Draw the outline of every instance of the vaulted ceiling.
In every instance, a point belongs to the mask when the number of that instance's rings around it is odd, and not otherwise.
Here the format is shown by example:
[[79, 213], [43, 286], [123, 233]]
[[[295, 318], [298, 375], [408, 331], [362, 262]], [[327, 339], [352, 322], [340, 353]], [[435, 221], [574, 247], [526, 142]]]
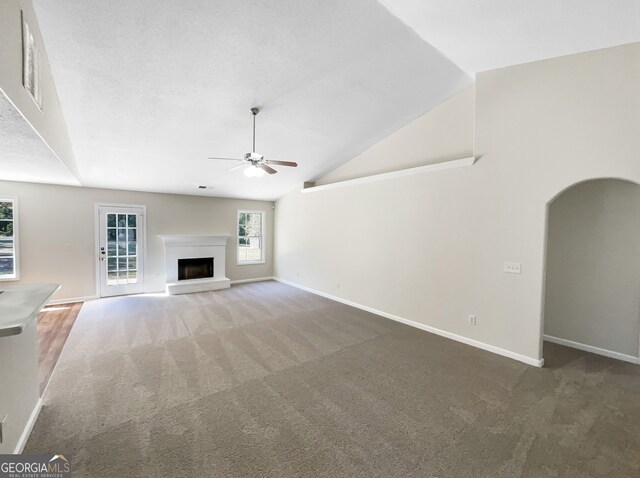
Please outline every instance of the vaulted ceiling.
[[[227, 1], [191, 0], [172, 2], [113, 0], [108, 2], [79, 0], [39, 0], [35, 6], [83, 184], [89, 186], [266, 199], [273, 199], [345, 161], [472, 82], [467, 75], [374, 0], [327, 0], [318, 2], [241, 0]], [[251, 148], [251, 116], [249, 110], [253, 105], [263, 108], [257, 119], [257, 150], [269, 158], [299, 162], [298, 169], [279, 168], [279, 174], [261, 178], [246, 178], [241, 171], [226, 172], [234, 163], [207, 161], [208, 156], [240, 157]], [[214, 187], [201, 192], [196, 187], [201, 184]]]
[[635, 0], [401, 0], [379, 0], [396, 16], [470, 75], [486, 70], [498, 68], [640, 41], [640, 2]]
[[[382, 0], [343, 0], [265, 2], [258, 0], [184, 0], [180, 2], [135, 1], [37, 0], [34, 4], [62, 106], [83, 185], [100, 187], [263, 199], [274, 199], [303, 183], [323, 175], [470, 84], [476, 71], [640, 40], [640, 16], [636, 0], [535, 0]], [[279, 168], [279, 174], [261, 178], [246, 178], [240, 171], [226, 172], [234, 163], [206, 160], [209, 155], [238, 157], [251, 149], [251, 117], [248, 109], [254, 105], [263, 108], [257, 119], [257, 150], [269, 158], [299, 162], [298, 169]]]

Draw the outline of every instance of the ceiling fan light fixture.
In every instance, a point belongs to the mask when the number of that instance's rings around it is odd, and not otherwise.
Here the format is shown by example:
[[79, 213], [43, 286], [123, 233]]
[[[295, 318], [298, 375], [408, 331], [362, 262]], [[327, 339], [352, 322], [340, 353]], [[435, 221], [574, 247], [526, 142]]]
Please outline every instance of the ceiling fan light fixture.
[[267, 173], [256, 165], [252, 165], [244, 170], [244, 175], [248, 177], [260, 177], [266, 174]]

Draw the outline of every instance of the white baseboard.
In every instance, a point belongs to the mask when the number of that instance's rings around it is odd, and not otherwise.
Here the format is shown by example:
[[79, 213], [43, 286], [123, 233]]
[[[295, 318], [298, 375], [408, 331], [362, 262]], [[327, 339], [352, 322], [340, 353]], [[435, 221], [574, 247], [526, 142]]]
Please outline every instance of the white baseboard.
[[238, 284], [267, 281], [274, 280], [274, 277], [263, 277], [259, 278], [253, 278], [249, 279], [233, 280], [231, 281], [231, 285]]
[[41, 410], [43, 403], [43, 399], [44, 398], [40, 397], [37, 402], [29, 418], [14, 450], [14, 454], [21, 454], [26, 444], [32, 430], [35, 424]]
[[573, 348], [603, 356], [628, 362], [635, 364], [640, 364], [640, 357], [633, 356], [589, 345], [561, 338], [548, 335], [544, 335], [544, 340], [553, 343]]
[[56, 305], [72, 303], [89, 301], [90, 300], [95, 300], [99, 298], [99, 296], [95, 295], [91, 296], [87, 296], [70, 298], [65, 298], [52, 300], [47, 303], [47, 305]]
[[277, 277], [273, 277], [274, 281], [275, 280], [335, 301], [390, 319], [434, 334], [469, 345], [537, 367], [542, 367], [544, 364], [544, 359], [539, 359], [527, 356], [473, 339], [407, 319], [360, 304], [310, 288]]

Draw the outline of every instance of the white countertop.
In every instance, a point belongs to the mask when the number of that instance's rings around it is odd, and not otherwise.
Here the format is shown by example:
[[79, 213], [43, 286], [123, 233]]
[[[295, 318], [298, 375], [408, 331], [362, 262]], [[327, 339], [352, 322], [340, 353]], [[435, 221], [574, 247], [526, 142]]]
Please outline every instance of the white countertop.
[[0, 282], [0, 327], [0, 337], [15, 335], [20, 334], [23, 330], [37, 315], [46, 304], [54, 293], [60, 288], [60, 284], [34, 284], [3, 286]]

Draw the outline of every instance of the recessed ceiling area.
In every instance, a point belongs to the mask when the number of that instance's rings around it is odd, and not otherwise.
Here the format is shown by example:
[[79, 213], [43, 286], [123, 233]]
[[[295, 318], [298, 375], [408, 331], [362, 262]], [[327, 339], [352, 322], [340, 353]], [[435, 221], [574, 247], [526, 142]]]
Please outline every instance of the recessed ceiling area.
[[[309, 2], [262, 2], [251, 0], [220, 2], [197, 0], [158, 4], [154, 0], [97, 2], [42, 0], [34, 3], [80, 173], [80, 181], [86, 186], [273, 200], [304, 182], [321, 176], [472, 83], [472, 79], [376, 1], [368, 0]], [[271, 159], [299, 162], [299, 168], [280, 168], [277, 175], [261, 178], [246, 178], [241, 171], [226, 172], [234, 163], [206, 160], [208, 156], [240, 157], [251, 148], [251, 118], [249, 107], [262, 107], [257, 120], [256, 150]], [[200, 183], [211, 187], [199, 190]]]
[[640, 3], [636, 0], [616, 0], [612, 1], [592, 0], [484, 0], [480, 1], [460, 0], [380, 0], [391, 12], [470, 75], [487, 70], [640, 41]]
[[36, 182], [69, 185], [79, 185], [78, 181], [65, 165], [57, 156], [10, 101], [0, 89], [0, 152], [0, 168], [3, 180]]

